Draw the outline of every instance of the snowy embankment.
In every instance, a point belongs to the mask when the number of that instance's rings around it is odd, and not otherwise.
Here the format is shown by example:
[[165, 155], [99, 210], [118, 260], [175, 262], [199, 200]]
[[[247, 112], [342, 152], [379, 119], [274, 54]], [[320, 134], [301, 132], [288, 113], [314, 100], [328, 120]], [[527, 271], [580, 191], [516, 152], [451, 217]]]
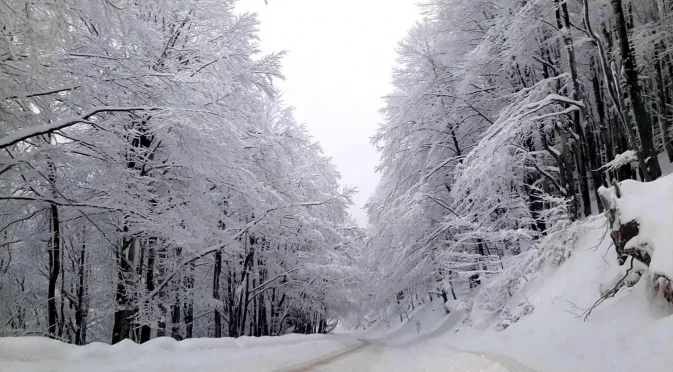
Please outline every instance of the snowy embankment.
[[206, 338], [185, 340], [179, 342], [167, 337], [155, 339], [140, 345], [127, 340], [115, 345], [94, 343], [84, 346], [69, 345], [58, 341], [37, 337], [0, 338], [0, 371], [67, 371], [71, 372], [140, 371], [235, 371], [245, 372], [272, 371], [292, 366], [310, 359], [319, 358], [356, 346], [360, 343], [352, 338], [335, 335], [287, 335], [278, 337], [251, 337], [211, 339]]
[[[621, 196], [615, 202], [619, 207], [621, 222], [637, 221], [639, 229], [636, 236], [625, 239], [624, 249], [640, 248], [651, 260], [649, 267], [635, 260], [631, 269], [631, 257], [622, 257], [623, 266], [609, 234], [615, 226], [609, 226], [607, 218], [600, 216], [572, 226], [541, 246], [539, 251], [531, 251], [506, 264], [504, 274], [483, 283], [482, 291], [473, 297], [463, 299], [449, 315], [437, 317], [439, 308], [434, 302], [424, 305], [401, 324], [378, 327], [389, 328], [387, 332], [369, 332], [392, 344], [401, 344], [418, 355], [444, 350], [447, 360], [458, 350], [480, 354], [512, 371], [535, 370], [541, 372], [628, 372], [632, 371], [671, 372], [673, 365], [673, 305], [665, 300], [661, 287], [661, 276], [673, 277], [673, 175], [646, 184], [630, 181], [621, 182]], [[419, 333], [414, 329], [416, 321], [422, 325]]]
[[[644, 277], [632, 287], [624, 286], [612, 297], [605, 300], [588, 315], [587, 312], [605, 292], [612, 288], [628, 267], [618, 265], [617, 255], [606, 230], [607, 219], [601, 218], [591, 222], [591, 229], [578, 240], [570, 256], [560, 267], [548, 269], [508, 303], [513, 309], [523, 300], [534, 308], [531, 313], [522, 317], [503, 331], [498, 331], [492, 326], [482, 331], [465, 324], [442, 337], [444, 345], [464, 350], [488, 352], [508, 356], [537, 370], [545, 372], [625, 371], [670, 372], [673, 365], [673, 309]], [[666, 230], [673, 231], [673, 224]]]
[[619, 251], [626, 257], [633, 257], [649, 267], [649, 273], [652, 280], [657, 282], [658, 287], [671, 284], [663, 282], [673, 280], [673, 222], [673, 176], [667, 176], [648, 183], [643, 183], [631, 180], [626, 180], [608, 189], [602, 187], [599, 192], [605, 204], [609, 205], [610, 213], [611, 229], [617, 234], [616, 239], [620, 242]]

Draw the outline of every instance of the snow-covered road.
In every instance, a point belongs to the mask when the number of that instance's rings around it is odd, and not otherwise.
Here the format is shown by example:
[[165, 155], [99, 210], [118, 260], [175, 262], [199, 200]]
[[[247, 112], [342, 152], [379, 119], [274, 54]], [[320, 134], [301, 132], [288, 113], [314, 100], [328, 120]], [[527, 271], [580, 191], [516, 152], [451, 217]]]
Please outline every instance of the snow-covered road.
[[367, 341], [363, 341], [360, 345], [319, 359], [305, 362], [276, 372], [303, 372], [326, 371], [371, 371], [381, 362], [384, 350], [384, 345]]
[[452, 349], [437, 339], [404, 341], [382, 338], [361, 339], [353, 335], [339, 335], [287, 336], [279, 338], [215, 339], [198, 339], [180, 342], [167, 338], [158, 339], [142, 346], [127, 342], [112, 346], [94, 343], [83, 347], [68, 345], [53, 340], [38, 338], [10, 338], [0, 339], [0, 371], [53, 372], [59, 371], [78, 372], [129, 372], [141, 370], [149, 372], [212, 372], [225, 370], [240, 372], [537, 372], [510, 359], [490, 354], [478, 354]]
[[396, 346], [374, 341], [363, 341], [360, 345], [319, 359], [306, 362], [280, 370], [275, 372], [415, 372], [537, 372], [510, 359], [494, 355], [488, 355], [468, 353], [434, 345], [423, 344]]

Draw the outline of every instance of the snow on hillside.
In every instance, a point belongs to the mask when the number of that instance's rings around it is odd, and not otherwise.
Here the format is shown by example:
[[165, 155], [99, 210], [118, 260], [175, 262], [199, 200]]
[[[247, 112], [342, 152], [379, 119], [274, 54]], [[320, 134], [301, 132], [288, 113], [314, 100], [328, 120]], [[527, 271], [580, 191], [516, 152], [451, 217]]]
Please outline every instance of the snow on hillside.
[[[557, 268], [551, 268], [528, 286], [522, 295], [534, 308], [533, 312], [499, 333], [496, 329], [478, 330], [465, 325], [443, 335], [437, 342], [459, 349], [494, 353], [511, 357], [540, 371], [550, 372], [613, 371], [633, 371], [640, 370], [668, 372], [673, 364], [673, 318], [671, 305], [653, 292], [648, 281], [642, 279], [635, 287], [621, 289], [614, 298], [606, 300], [585, 320], [586, 312], [615, 281], [615, 277], [623, 277], [624, 267], [618, 266], [615, 251], [606, 232], [606, 219], [600, 218], [591, 223], [591, 229], [579, 239], [569, 259]], [[519, 299], [513, 298], [509, 305], [516, 306]]]
[[[558, 268], [552, 261], [545, 264], [542, 271], [521, 281], [524, 285], [519, 293], [513, 292], [503, 311], [487, 319], [479, 319], [487, 314], [476, 305], [463, 305], [489, 296], [467, 298], [461, 305], [449, 307], [474, 311], [471, 315], [466, 311], [454, 310], [448, 316], [443, 312], [441, 301], [430, 302], [420, 307], [405, 321], [392, 320], [389, 326], [378, 325], [378, 330], [367, 332], [373, 338], [378, 338], [390, 344], [412, 348], [422, 355], [435, 353], [442, 349], [447, 355], [456, 350], [483, 353], [491, 360], [498, 360], [511, 371], [522, 371], [529, 368], [542, 372], [612, 372], [629, 371], [670, 372], [673, 361], [673, 307], [652, 289], [652, 284], [644, 277], [633, 287], [623, 287], [615, 296], [604, 301], [589, 314], [591, 306], [623, 276], [628, 265], [619, 266], [615, 249], [610, 238], [606, 218], [601, 216], [586, 221], [575, 230], [583, 232], [574, 245], [562, 253], [569, 256]], [[673, 187], [662, 185], [673, 183], [673, 175], [656, 184], [648, 184], [638, 192], [633, 191], [631, 199], [643, 197], [641, 201], [632, 203], [639, 211], [656, 211], [671, 198]], [[503, 322], [504, 313], [515, 313], [522, 304], [532, 310], [530, 314], [518, 316], [510, 323]], [[665, 234], [672, 230], [662, 225], [667, 219], [653, 219], [647, 221], [659, 221], [657, 234]], [[625, 194], [642, 185], [625, 181], [623, 188]], [[422, 330], [418, 333], [414, 326], [419, 320]], [[647, 213], [633, 212], [633, 216], [641, 217]]]
[[383, 322], [377, 326], [372, 327], [368, 331], [358, 335], [359, 338], [370, 340], [382, 340], [389, 344], [403, 344], [423, 338], [432, 337], [443, 330], [447, 312], [444, 305], [440, 299], [436, 299], [433, 301], [427, 302], [423, 305], [417, 307], [416, 310], [409, 314], [408, 321], [406, 318], [400, 322], [397, 321]]

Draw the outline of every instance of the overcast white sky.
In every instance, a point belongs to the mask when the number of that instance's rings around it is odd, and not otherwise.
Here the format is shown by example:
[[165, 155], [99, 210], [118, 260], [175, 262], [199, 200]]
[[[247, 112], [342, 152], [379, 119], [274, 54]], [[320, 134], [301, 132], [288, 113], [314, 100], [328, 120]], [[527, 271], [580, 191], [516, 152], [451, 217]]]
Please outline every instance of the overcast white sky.
[[297, 120], [307, 125], [311, 133], [320, 143], [326, 154], [332, 158], [342, 176], [342, 184], [357, 187], [359, 191], [351, 212], [361, 226], [366, 225], [366, 214], [361, 209], [375, 189], [379, 179], [374, 170], [378, 157], [369, 141], [381, 120], [378, 110], [383, 106], [381, 97], [390, 92], [390, 73], [395, 63], [395, 45], [420, 16], [414, 0], [268, 0], [268, 6], [261, 0], [239, 0], [238, 11], [258, 12], [261, 23], [261, 47], [264, 52], [286, 50], [289, 54], [284, 58], [283, 69], [286, 81], [279, 84], [283, 91], [286, 104], [295, 106]]

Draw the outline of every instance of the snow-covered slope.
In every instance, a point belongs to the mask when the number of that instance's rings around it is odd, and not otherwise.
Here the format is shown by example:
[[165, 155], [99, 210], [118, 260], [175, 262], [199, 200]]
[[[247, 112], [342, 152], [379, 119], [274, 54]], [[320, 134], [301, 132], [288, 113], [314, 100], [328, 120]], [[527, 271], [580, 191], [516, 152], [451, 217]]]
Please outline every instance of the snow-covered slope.
[[445, 306], [439, 298], [417, 307], [409, 316], [408, 321], [406, 318], [400, 323], [396, 318], [384, 323], [378, 327], [372, 327], [367, 332], [356, 334], [358, 338], [369, 340], [377, 340], [382, 341], [388, 344], [402, 345], [435, 337], [454, 327], [463, 319], [463, 315], [457, 316], [447, 316], [447, 312]]
[[[509, 356], [540, 371], [550, 372], [571, 371], [654, 371], [669, 372], [673, 367], [673, 311], [671, 306], [653, 292], [648, 281], [642, 280], [633, 287], [621, 289], [614, 298], [608, 299], [599, 306], [585, 320], [586, 312], [600, 297], [602, 293], [615, 283], [615, 278], [623, 275], [625, 268], [617, 265], [616, 254], [606, 233], [606, 219], [600, 218], [593, 222], [590, 230], [579, 239], [570, 258], [557, 268], [551, 268], [531, 283], [521, 295], [533, 306], [534, 310], [500, 333], [492, 328], [482, 331], [463, 325], [437, 339], [440, 343], [460, 349], [490, 352]], [[516, 307], [518, 299], [510, 304]]]

